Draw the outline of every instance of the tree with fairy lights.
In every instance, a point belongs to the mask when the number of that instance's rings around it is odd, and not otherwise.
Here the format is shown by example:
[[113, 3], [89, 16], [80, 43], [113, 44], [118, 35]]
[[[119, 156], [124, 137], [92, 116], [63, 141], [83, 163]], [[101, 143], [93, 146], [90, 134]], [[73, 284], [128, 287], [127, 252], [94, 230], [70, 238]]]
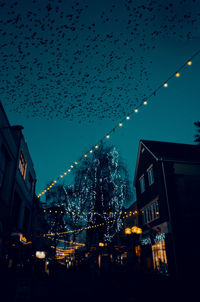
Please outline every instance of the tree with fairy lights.
[[76, 168], [74, 185], [69, 194], [69, 188], [65, 187], [65, 191], [67, 199], [67, 210], [74, 213], [73, 216], [74, 222], [79, 224], [84, 222], [87, 226], [103, 224], [102, 228], [94, 229], [95, 236], [94, 240], [112, 241], [112, 240], [116, 233], [120, 231], [122, 227], [122, 219], [121, 215], [123, 208], [131, 199], [131, 194], [127, 171], [120, 159], [119, 153], [115, 147], [111, 146], [106, 146], [101, 145], [92, 152], [91, 156], [85, 157], [85, 160]]
[[66, 229], [65, 216], [65, 200], [66, 196], [62, 185], [58, 184], [57, 184], [50, 190], [46, 192], [46, 201], [44, 204], [44, 208], [46, 220], [48, 224], [48, 231], [51, 235], [50, 234], [51, 242], [51, 246], [53, 246], [53, 253], [54, 257], [53, 258], [55, 262], [56, 258], [56, 250], [58, 243], [59, 233], [64, 232]]

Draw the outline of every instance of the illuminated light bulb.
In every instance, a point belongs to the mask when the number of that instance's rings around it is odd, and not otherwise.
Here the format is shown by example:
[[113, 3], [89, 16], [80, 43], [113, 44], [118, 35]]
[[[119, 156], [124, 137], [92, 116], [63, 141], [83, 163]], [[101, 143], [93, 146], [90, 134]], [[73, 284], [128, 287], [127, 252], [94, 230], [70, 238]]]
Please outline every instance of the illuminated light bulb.
[[85, 154], [84, 156], [86, 159], [87, 155], [87, 154]]
[[71, 165], [71, 168], [73, 168], [73, 165]]
[[79, 163], [75, 162], [75, 166], [76, 165]]
[[64, 172], [64, 175], [67, 175], [67, 172]]
[[92, 151], [94, 150], [90, 150], [90, 153], [94, 152]]
[[176, 72], [176, 77], [180, 77], [180, 73], [178, 72]]
[[187, 63], [187, 65], [191, 66], [192, 65], [192, 61], [189, 60]]
[[110, 135], [106, 135], [106, 138], [109, 139], [110, 137]]
[[126, 119], [129, 120], [130, 120], [130, 116], [126, 116]]
[[46, 189], [49, 190], [49, 187]]
[[46, 192], [46, 189], [43, 191]]
[[69, 172], [72, 170], [68, 169], [68, 173]]
[[54, 184], [55, 183], [58, 181], [54, 180]]
[[123, 124], [120, 122], [119, 125], [121, 128]]
[[46, 212], [46, 210], [43, 211]]
[[61, 178], [63, 178], [63, 175], [60, 175]]
[[137, 107], [134, 111], [137, 113], [138, 111]]
[[168, 87], [168, 83], [166, 81], [163, 86], [166, 87]]
[[142, 103], [145, 105], [147, 105], [147, 101], [146, 100]]
[[95, 145], [95, 148], [98, 149], [98, 145]]

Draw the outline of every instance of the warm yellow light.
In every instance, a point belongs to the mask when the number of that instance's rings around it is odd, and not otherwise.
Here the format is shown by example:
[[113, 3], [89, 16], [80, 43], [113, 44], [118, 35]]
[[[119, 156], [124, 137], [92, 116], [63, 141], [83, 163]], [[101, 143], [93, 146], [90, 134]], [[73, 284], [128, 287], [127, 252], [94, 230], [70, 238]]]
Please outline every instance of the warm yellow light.
[[145, 105], [147, 105], [147, 101], [146, 100], [142, 103]]
[[166, 87], [168, 87], [168, 83], [166, 81], [163, 86]]
[[109, 139], [110, 137], [110, 135], [106, 135], [106, 138]]
[[119, 125], [121, 128], [123, 124], [120, 122]]
[[68, 169], [68, 173], [69, 172], [72, 170]]
[[189, 60], [187, 63], [187, 65], [191, 66], [192, 65], [192, 61]]
[[61, 178], [63, 178], [63, 175], [60, 175]]
[[46, 189], [49, 190], [49, 187]]
[[46, 255], [44, 251], [36, 251], [36, 257], [40, 259], [44, 259]]
[[95, 148], [98, 149], [98, 145], [95, 145]]
[[46, 192], [46, 189], [43, 191]]
[[130, 116], [126, 116], [126, 119], [129, 120], [130, 120]]
[[71, 168], [73, 168], [73, 165], [71, 165]]
[[87, 154], [85, 154], [84, 157], [87, 157]]
[[64, 175], [67, 175], [67, 172], [64, 172]]
[[90, 153], [94, 152], [92, 151], [94, 150], [90, 150]]
[[176, 77], [180, 77], [180, 73], [178, 72], [176, 72]]
[[76, 165], [79, 163], [75, 162], [75, 166]]
[[99, 241], [99, 246], [102, 247], [104, 246], [104, 243], [100, 242]]
[[134, 111], [137, 113], [138, 111], [137, 107]]
[[54, 184], [55, 183], [58, 181], [54, 180]]
[[137, 233], [138, 234], [142, 234], [142, 229], [141, 228], [137, 228], [136, 234]]
[[131, 229], [130, 228], [126, 228], [125, 230], [125, 234], [130, 235], [131, 233]]

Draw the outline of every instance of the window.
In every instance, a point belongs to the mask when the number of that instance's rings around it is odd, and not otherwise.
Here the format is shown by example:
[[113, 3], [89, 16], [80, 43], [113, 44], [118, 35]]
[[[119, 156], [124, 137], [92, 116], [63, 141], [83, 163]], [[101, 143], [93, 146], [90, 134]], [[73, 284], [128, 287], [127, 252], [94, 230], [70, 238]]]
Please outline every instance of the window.
[[144, 176], [145, 175], [141, 176], [139, 180], [140, 180], [140, 188], [142, 194], [145, 190], [145, 183]]
[[19, 169], [21, 173], [21, 174], [25, 180], [26, 175], [26, 171], [27, 163], [24, 156], [22, 149], [21, 151], [19, 163]]
[[168, 269], [167, 258], [165, 244], [165, 240], [161, 241], [159, 241], [152, 245], [152, 252], [154, 268], [156, 270], [163, 274], [168, 274]]
[[148, 179], [149, 185], [152, 185], [154, 183], [154, 179], [153, 166], [151, 165], [147, 170], [148, 175]]
[[143, 225], [144, 225], [158, 218], [159, 218], [159, 213], [158, 202], [157, 200], [152, 203], [152, 204], [147, 206], [147, 207], [142, 210], [142, 215]]

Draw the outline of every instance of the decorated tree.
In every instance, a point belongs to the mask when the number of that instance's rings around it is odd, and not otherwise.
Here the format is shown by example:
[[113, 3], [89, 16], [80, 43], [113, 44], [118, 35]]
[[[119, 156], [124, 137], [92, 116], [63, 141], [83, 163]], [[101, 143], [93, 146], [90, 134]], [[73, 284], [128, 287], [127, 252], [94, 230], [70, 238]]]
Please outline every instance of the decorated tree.
[[66, 208], [69, 213], [71, 213], [71, 217], [75, 226], [78, 225], [84, 224], [88, 226], [97, 224], [104, 223], [103, 234], [103, 241], [111, 241], [114, 236], [122, 227], [122, 223], [121, 214], [124, 206], [130, 201], [131, 195], [127, 171], [120, 160], [119, 154], [116, 148], [111, 146], [107, 147], [100, 145], [92, 154], [91, 156], [86, 157], [84, 161], [76, 168], [74, 185], [69, 187], [65, 187], [66, 201]]

